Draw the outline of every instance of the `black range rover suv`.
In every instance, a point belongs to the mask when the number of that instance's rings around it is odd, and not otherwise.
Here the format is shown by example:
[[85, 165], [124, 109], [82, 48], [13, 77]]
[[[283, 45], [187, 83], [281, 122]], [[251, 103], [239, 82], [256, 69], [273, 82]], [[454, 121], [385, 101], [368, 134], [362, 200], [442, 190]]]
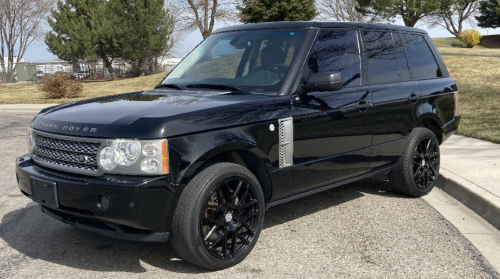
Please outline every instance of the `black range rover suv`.
[[425, 195], [432, 189], [439, 174], [439, 145], [455, 132], [459, 124], [457, 87], [426, 32], [418, 29], [377, 24], [310, 22], [282, 22], [242, 25], [220, 29], [199, 45], [153, 90], [100, 98], [56, 106], [41, 111], [32, 122], [28, 139], [29, 154], [17, 158], [17, 179], [21, 192], [39, 204], [43, 212], [63, 222], [101, 234], [125, 239], [162, 242], [170, 239], [175, 249], [184, 260], [208, 269], [223, 269], [241, 262], [255, 246], [263, 224], [265, 210], [272, 206], [376, 174], [387, 173], [395, 191], [414, 197]]

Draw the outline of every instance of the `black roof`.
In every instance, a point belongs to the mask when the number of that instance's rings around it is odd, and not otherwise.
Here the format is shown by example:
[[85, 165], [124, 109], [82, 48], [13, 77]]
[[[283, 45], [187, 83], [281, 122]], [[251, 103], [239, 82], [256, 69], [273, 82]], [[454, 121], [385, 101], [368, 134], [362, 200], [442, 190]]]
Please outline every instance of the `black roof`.
[[277, 29], [294, 28], [298, 29], [303, 28], [351, 28], [374, 29], [378, 29], [402, 31], [422, 33], [427, 33], [426, 31], [421, 29], [397, 25], [386, 24], [370, 23], [348, 22], [333, 22], [311, 21], [284, 21], [280, 22], [274, 22], [256, 23], [244, 24], [232, 26], [221, 28], [212, 33], [219, 33], [232, 31], [245, 30], [268, 29]]

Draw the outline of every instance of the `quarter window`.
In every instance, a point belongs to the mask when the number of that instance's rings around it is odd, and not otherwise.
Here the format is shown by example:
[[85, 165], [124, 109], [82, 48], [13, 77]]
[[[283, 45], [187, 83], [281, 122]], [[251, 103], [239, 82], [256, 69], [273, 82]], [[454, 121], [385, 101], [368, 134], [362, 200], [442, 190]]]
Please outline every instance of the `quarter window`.
[[404, 42], [407, 52], [414, 79], [416, 80], [429, 79], [435, 78], [443, 76], [442, 72], [437, 63], [427, 43], [422, 35], [413, 34], [407, 33], [402, 33], [403, 42]]
[[411, 78], [408, 64], [407, 59], [404, 48], [404, 46], [400, 37], [399, 33], [395, 32], [393, 34], [394, 41], [396, 48], [397, 57], [398, 57], [399, 70], [401, 81], [409, 81]]
[[344, 87], [352, 87], [361, 85], [360, 76], [360, 63], [358, 43], [356, 32], [355, 30], [347, 30], [340, 29], [336, 30], [321, 30], [311, 52], [311, 55], [308, 61], [309, 73], [318, 73], [336, 71], [341, 72]]
[[368, 56], [367, 71], [367, 80], [368, 84], [382, 84], [400, 81], [397, 58], [391, 32], [367, 31], [363, 31], [363, 36]]

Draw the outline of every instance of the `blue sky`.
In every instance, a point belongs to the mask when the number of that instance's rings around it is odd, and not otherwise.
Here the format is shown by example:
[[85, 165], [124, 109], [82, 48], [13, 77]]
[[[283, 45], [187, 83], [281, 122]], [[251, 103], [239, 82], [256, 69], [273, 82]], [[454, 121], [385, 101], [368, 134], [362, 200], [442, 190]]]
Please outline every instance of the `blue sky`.
[[[48, 51], [45, 43], [42, 42], [38, 43], [33, 43], [27, 50], [24, 56], [24, 60], [28, 62], [45, 62], [52, 61], [57, 58], [57, 57]], [[187, 35], [184, 40], [180, 42], [181, 46], [177, 48], [185, 50], [180, 56], [187, 54], [191, 50], [203, 39], [199, 31], [194, 31]], [[438, 27], [431, 29], [427, 27], [422, 23], [416, 25], [416, 27], [427, 30], [427, 31], [431, 37], [452, 37], [452, 35], [446, 30], [444, 28]], [[500, 34], [500, 28], [495, 29], [487, 28], [489, 29], [477, 28], [480, 31], [482, 35]], [[403, 21], [399, 19], [393, 24], [398, 24], [403, 25]], [[219, 28], [224, 26], [224, 24], [216, 24], [215, 29]], [[467, 23], [464, 29], [469, 29], [472, 27], [469, 25]], [[232, 24], [225, 24], [228, 25], [234, 25]]]

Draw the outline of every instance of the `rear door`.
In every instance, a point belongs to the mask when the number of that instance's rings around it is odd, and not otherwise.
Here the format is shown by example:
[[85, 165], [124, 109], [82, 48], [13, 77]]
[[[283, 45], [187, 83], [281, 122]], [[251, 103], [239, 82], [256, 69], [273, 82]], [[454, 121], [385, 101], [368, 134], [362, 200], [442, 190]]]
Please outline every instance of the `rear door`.
[[440, 66], [438, 62], [438, 53], [432, 53], [429, 40], [428, 35], [408, 33], [402, 33], [402, 38], [405, 45], [414, 79], [418, 84], [422, 93], [422, 107], [421, 114], [427, 114], [430, 116], [439, 116], [433, 119], [435, 119], [440, 128], [453, 119], [454, 115], [455, 101], [455, 97], [454, 93], [457, 89], [454, 80], [450, 78], [445, 68]]
[[421, 95], [419, 85], [412, 79], [402, 41], [398, 32], [365, 30], [361, 32], [366, 52], [366, 83], [370, 85], [370, 91], [372, 92], [374, 109], [373, 126], [373, 153], [370, 168], [376, 168], [397, 161], [401, 155], [406, 143], [406, 137], [414, 124], [421, 106]]

